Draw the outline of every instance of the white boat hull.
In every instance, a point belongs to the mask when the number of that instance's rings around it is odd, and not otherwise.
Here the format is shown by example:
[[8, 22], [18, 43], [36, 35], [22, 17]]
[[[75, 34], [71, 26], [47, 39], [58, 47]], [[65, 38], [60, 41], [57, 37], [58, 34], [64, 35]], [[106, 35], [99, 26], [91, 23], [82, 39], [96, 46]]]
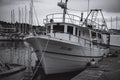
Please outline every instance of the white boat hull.
[[90, 47], [84, 47], [79, 44], [72, 43], [68, 41], [60, 40], [53, 40], [52, 38], [40, 37], [28, 37], [30, 38], [26, 38], [26, 41], [31, 44], [31, 45], [34, 49], [36, 53], [38, 58], [41, 60], [41, 56], [43, 56], [42, 61], [42, 65], [46, 74], [52, 74], [66, 72], [78, 70], [81, 68], [85, 67], [88, 62], [92, 59], [96, 59], [94, 60], [99, 61], [101, 59], [102, 59], [104, 52], [103, 50], [95, 49], [94, 50], [89, 48]]

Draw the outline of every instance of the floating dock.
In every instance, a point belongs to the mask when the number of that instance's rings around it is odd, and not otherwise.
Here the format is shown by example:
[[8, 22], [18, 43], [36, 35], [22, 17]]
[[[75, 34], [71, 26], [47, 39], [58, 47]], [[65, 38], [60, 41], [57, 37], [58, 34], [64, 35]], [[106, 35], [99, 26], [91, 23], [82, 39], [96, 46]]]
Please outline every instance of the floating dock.
[[80, 73], [76, 76], [71, 79], [72, 80], [120, 80], [120, 53], [118, 53], [114, 54], [115, 55], [102, 59], [104, 60], [99, 63], [98, 64], [95, 68], [95, 66], [91, 67], [88, 67], [87, 69]]

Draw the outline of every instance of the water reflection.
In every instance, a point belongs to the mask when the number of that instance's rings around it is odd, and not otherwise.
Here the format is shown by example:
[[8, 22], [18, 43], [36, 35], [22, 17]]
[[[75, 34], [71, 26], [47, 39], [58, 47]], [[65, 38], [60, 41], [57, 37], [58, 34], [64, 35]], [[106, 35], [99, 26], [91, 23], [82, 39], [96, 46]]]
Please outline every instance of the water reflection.
[[33, 66], [35, 65], [35, 61], [37, 60], [36, 56], [33, 50], [30, 46], [26, 46], [25, 43], [27, 42], [21, 41], [0, 41], [0, 57], [2, 61], [6, 63], [10, 63], [19, 64], [27, 66], [30, 64]]

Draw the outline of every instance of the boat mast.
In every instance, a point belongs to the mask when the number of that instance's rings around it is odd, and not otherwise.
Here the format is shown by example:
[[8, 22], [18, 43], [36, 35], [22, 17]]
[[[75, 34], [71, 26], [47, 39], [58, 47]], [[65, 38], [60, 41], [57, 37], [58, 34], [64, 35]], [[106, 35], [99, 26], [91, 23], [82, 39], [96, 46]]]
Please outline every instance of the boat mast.
[[61, 0], [61, 2], [57, 3], [59, 4], [57, 5], [63, 9], [63, 22], [65, 22], [65, 17], [67, 10], [67, 4], [68, 0], [67, 0], [64, 2], [66, 3], [62, 2], [63, 1]]
[[65, 5], [65, 7], [63, 9], [63, 22], [65, 22], [65, 17], [67, 9], [67, 4], [68, 0], [66, 0]]

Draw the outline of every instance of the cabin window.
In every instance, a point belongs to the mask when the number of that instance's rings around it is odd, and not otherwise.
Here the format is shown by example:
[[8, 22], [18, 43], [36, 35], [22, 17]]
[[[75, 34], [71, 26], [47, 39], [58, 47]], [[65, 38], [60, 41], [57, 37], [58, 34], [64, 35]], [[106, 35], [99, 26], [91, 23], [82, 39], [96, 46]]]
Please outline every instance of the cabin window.
[[73, 27], [72, 26], [68, 26], [67, 32], [70, 34], [73, 34]]
[[102, 37], [100, 33], [98, 33], [98, 38], [100, 38], [101, 40]]
[[95, 32], [91, 32], [92, 38], [96, 38], [96, 33]]
[[75, 34], [77, 37], [77, 33], [78, 29], [76, 27], [75, 29]]
[[82, 32], [83, 32], [83, 37], [85, 34], [84, 29]]
[[50, 33], [51, 27], [49, 25], [47, 28], [47, 33]]
[[53, 33], [59, 32], [62, 33], [64, 32], [64, 25], [53, 25]]
[[81, 31], [79, 29], [79, 36], [81, 36]]

